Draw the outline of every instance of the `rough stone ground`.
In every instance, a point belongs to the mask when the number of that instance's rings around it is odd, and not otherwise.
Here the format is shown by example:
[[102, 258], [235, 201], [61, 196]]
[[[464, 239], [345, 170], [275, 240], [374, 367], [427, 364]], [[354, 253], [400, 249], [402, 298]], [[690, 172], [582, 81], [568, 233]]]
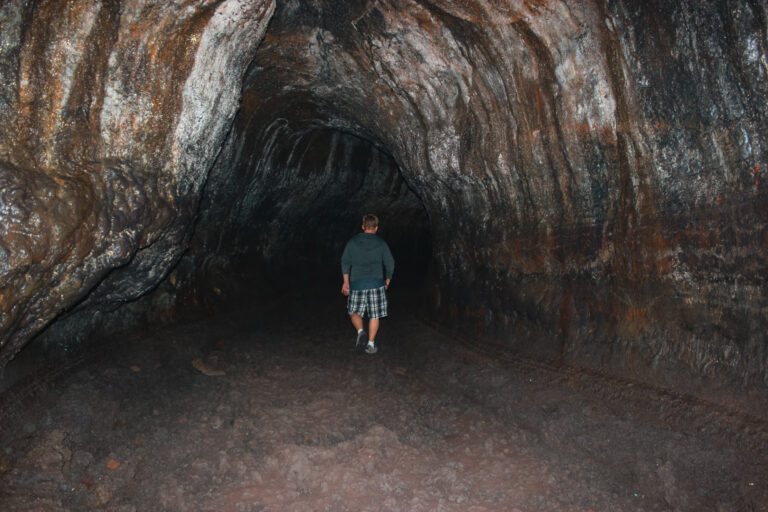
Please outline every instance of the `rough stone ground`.
[[417, 320], [396, 297], [391, 300], [391, 317], [383, 323], [381, 352], [373, 357], [353, 352], [353, 333], [343, 313], [343, 298], [317, 300], [305, 295], [286, 299], [261, 314], [247, 311], [165, 328], [150, 334], [104, 340], [103, 347], [31, 383], [20, 382], [0, 396], [0, 509], [4, 511], [104, 510], [109, 511], [346, 511], [376, 510], [399, 511], [768, 511], [768, 444], [765, 423], [694, 401], [575, 370], [562, 371], [526, 360], [493, 360]]

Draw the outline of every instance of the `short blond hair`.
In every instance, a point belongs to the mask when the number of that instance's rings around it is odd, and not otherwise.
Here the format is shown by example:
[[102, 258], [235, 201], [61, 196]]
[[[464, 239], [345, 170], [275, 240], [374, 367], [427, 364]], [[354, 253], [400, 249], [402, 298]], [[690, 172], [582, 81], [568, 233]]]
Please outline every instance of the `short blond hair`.
[[362, 221], [363, 229], [368, 230], [373, 229], [378, 227], [379, 221], [378, 217], [374, 214], [369, 214], [363, 215]]

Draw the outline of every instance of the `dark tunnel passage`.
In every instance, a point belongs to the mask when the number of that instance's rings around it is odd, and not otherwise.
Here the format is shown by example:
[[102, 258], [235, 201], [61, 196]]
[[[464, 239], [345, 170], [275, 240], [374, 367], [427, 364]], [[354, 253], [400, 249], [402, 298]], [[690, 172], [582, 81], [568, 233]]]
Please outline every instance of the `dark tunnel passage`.
[[[363, 213], [376, 213], [381, 221], [379, 236], [386, 240], [397, 258], [398, 280], [413, 288], [421, 287], [432, 257], [429, 220], [422, 202], [408, 186], [393, 158], [370, 142], [345, 132], [324, 128], [292, 129], [284, 118], [278, 118], [257, 135], [245, 130], [241, 136], [245, 143], [233, 142], [240, 148], [239, 160], [233, 165], [223, 166], [212, 174], [201, 204], [202, 215], [198, 222], [200, 237], [192, 241], [191, 254], [207, 261], [224, 261], [228, 267], [211, 273], [224, 282], [210, 282], [206, 285], [221, 291], [228, 288], [235, 294], [242, 293], [243, 281], [253, 280], [254, 300], [260, 295], [295, 291], [301, 288], [340, 288], [340, 255], [347, 240], [359, 231]], [[206, 267], [206, 262], [196, 262], [197, 267]], [[213, 225], [217, 228], [205, 231], [206, 225]]]
[[[7, 0], [0, 3], [0, 510], [140, 510], [635, 511], [768, 511], [768, 166], [768, 8], [760, 1], [509, 0], [177, 0]], [[376, 213], [396, 260], [390, 315], [382, 321], [377, 355], [358, 354], [342, 294], [339, 255], [366, 213]]]

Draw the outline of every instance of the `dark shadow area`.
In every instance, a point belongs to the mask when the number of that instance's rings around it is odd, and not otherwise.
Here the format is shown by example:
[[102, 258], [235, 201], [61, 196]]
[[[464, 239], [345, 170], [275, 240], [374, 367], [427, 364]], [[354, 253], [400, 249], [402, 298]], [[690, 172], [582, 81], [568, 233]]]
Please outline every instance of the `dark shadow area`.
[[398, 164], [385, 150], [368, 140], [349, 133], [322, 127], [299, 129], [285, 123], [251, 132], [248, 122], [240, 121], [218, 164], [212, 172], [201, 203], [201, 213], [189, 252], [180, 266], [190, 284], [190, 296], [213, 307], [218, 303], [267, 304], [281, 296], [309, 289], [338, 293], [341, 285], [340, 257], [345, 243], [360, 230], [363, 214], [374, 213], [380, 217], [379, 235], [389, 244], [397, 262], [393, 286], [413, 292], [422, 289], [432, 258], [430, 222], [423, 204], [404, 179]]

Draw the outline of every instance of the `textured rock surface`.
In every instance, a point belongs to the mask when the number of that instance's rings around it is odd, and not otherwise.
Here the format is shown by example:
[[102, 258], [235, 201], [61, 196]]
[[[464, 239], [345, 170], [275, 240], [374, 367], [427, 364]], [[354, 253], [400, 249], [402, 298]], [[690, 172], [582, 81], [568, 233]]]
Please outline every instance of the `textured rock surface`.
[[3, 218], [0, 228], [0, 330], [2, 337], [0, 364], [7, 362], [27, 340], [63, 312], [75, 307], [104, 306], [136, 298], [156, 285], [179, 258], [189, 234], [201, 186], [238, 107], [241, 79], [274, 9], [273, 2], [245, 1], [105, 2], [75, 1], [4, 2], [0, 10], [0, 104], [0, 206]]
[[[302, 267], [294, 256], [312, 248], [323, 262], [354, 226], [338, 224], [370, 206], [388, 213], [395, 233], [414, 223], [418, 228], [401, 245], [430, 235], [435, 269], [427, 301], [435, 317], [463, 333], [492, 344], [697, 392], [720, 386], [768, 395], [767, 291], [768, 199], [765, 182], [768, 16], [763, 2], [495, 1], [410, 0], [278, 2], [261, 45], [256, 49], [272, 9], [271, 2], [236, 2], [132, 2], [124, 6], [86, 2], [7, 2], [2, 9], [0, 151], [3, 161], [2, 208], [13, 221], [1, 226], [4, 360], [63, 309], [126, 301], [154, 287], [185, 249], [201, 195], [196, 235], [178, 273], [185, 279], [204, 276], [211, 287], [232, 268], [253, 270], [252, 283], [263, 283], [273, 262]], [[422, 203], [430, 223], [427, 229], [415, 198], [398, 179], [395, 166]], [[367, 190], [383, 191], [373, 204], [361, 200]], [[232, 130], [228, 131], [242, 87], [242, 102]], [[200, 190], [216, 158], [204, 195]]]

